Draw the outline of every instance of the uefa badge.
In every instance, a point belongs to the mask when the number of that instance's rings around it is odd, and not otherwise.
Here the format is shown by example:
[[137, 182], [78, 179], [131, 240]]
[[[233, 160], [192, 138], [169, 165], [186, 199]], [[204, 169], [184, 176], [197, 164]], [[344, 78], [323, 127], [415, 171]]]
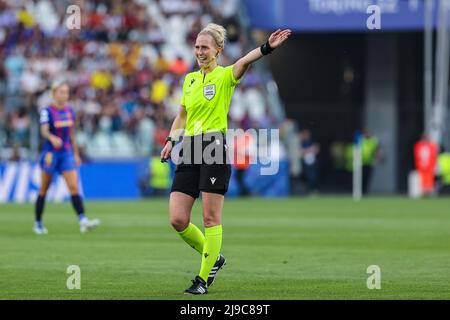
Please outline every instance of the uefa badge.
[[208, 100], [211, 100], [215, 95], [216, 91], [215, 84], [211, 84], [213, 85], [208, 85], [203, 88], [204, 93], [204, 97]]

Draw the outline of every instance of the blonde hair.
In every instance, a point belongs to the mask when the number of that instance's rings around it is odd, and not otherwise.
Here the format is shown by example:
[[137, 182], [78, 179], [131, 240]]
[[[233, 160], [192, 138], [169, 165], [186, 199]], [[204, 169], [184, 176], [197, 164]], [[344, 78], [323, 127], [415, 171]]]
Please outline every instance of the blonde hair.
[[197, 35], [206, 35], [206, 34], [211, 36], [216, 44], [217, 48], [224, 49], [227, 34], [226, 29], [222, 26], [217, 24], [211, 23], [210, 23]]
[[62, 80], [57, 80], [59, 81], [54, 81], [51, 86], [51, 92], [54, 94], [56, 90], [60, 87], [64, 85], [68, 85], [68, 83], [66, 81]]

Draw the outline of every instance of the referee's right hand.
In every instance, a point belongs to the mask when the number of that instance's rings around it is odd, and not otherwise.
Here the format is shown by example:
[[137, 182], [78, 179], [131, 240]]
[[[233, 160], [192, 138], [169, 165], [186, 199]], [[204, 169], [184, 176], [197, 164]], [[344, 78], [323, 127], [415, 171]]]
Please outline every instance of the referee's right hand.
[[161, 152], [161, 162], [167, 162], [167, 161], [170, 157], [170, 156], [172, 149], [172, 143], [169, 141], [167, 141], [162, 151]]

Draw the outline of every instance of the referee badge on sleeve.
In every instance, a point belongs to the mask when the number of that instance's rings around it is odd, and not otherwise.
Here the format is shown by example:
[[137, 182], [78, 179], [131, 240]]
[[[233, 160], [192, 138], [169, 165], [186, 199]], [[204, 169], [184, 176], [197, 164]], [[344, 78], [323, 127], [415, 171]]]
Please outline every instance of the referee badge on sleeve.
[[211, 84], [213, 85], [208, 85], [203, 88], [204, 96], [207, 100], [211, 100], [215, 95], [216, 91], [215, 84]]

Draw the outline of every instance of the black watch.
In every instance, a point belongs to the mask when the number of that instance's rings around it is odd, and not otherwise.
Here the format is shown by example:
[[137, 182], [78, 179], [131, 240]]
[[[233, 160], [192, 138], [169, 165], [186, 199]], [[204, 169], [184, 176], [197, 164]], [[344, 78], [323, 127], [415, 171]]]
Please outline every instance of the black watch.
[[172, 146], [172, 148], [173, 148], [176, 142], [175, 143], [175, 139], [174, 141], [170, 136], [168, 136], [165, 141], [165, 144], [167, 144], [167, 142], [171, 142]]

